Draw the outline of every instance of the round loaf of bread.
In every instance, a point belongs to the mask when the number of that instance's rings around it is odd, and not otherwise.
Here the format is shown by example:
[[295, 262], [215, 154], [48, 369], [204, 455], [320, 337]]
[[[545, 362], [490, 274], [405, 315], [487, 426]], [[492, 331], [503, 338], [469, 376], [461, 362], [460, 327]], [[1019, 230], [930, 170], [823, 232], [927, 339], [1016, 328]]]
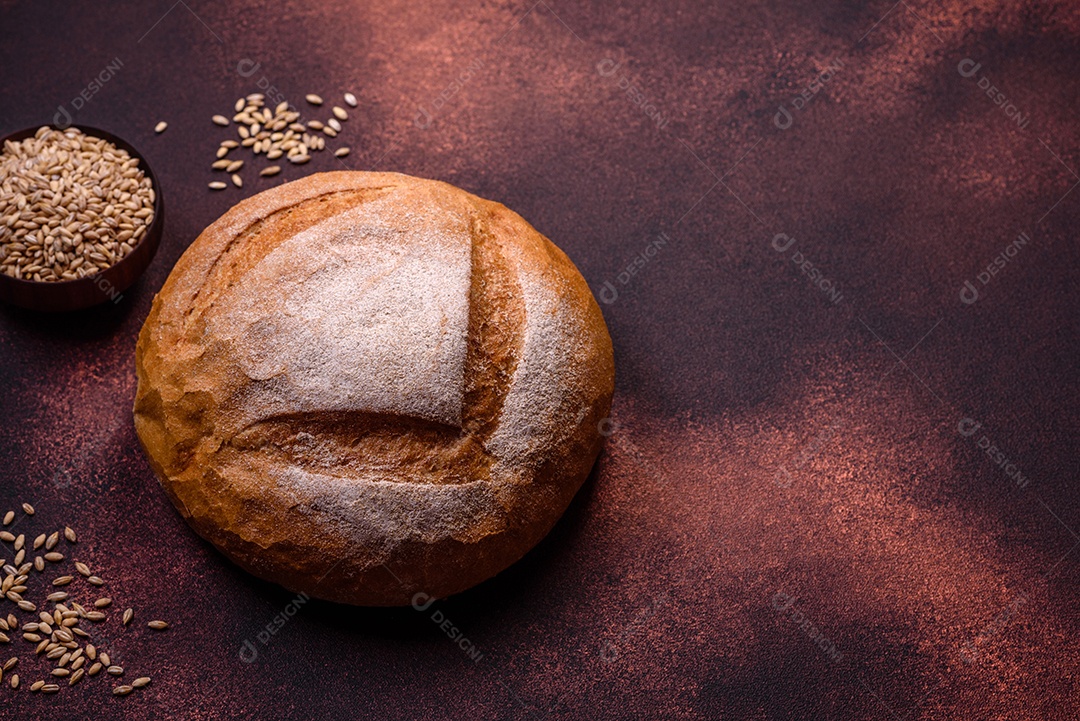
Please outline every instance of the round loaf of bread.
[[205, 230], [181, 257], [155, 301], [138, 339], [135, 427], [150, 463], [177, 509], [196, 531], [244, 569], [298, 593], [358, 605], [406, 605], [418, 594], [439, 598], [467, 589], [513, 564], [549, 532], [587, 476], [604, 441], [598, 428], [610, 409], [614, 378], [612, 344], [600, 311], [584, 279], [566, 255], [511, 210], [446, 184], [392, 173], [331, 172], [284, 184], [239, 203]]

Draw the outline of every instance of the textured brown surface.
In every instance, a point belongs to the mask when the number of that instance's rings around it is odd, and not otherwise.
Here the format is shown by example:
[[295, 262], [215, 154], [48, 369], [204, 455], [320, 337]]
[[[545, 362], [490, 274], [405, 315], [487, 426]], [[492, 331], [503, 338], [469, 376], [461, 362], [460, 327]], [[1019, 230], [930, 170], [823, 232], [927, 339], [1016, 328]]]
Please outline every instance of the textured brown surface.
[[392, 173], [336, 171], [308, 176], [241, 201], [206, 229], [175, 264], [140, 333], [135, 356], [138, 378], [133, 420], [141, 444], [175, 506], [197, 531], [245, 569], [292, 591], [327, 600], [367, 606], [408, 606], [417, 593], [442, 599], [485, 581], [518, 560], [549, 532], [589, 473], [604, 441], [600, 424], [609, 417], [614, 379], [612, 344], [600, 311], [583, 278], [566, 256], [511, 210], [443, 183]]
[[[1072, 719], [1078, 716], [1077, 591], [1077, 282], [1077, 124], [1080, 18], [1072, 3], [789, 2], [586, 5], [571, 3], [184, 3], [129, 6], [0, 2], [0, 131], [49, 120], [114, 57], [125, 64], [75, 117], [125, 136], [149, 157], [165, 189], [170, 217], [160, 252], [142, 282], [118, 306], [57, 320], [0, 310], [4, 381], [0, 504], [31, 498], [42, 522], [68, 520], [84, 534], [86, 553], [109, 567], [112, 596], [176, 622], [164, 636], [115, 639], [154, 684], [119, 703], [90, 682], [48, 699], [0, 688], [4, 718], [377, 718]], [[362, 103], [347, 127], [351, 165], [442, 179], [513, 208], [567, 251], [598, 295], [609, 281], [620, 296], [603, 307], [617, 353], [616, 429], [596, 471], [551, 535], [519, 564], [468, 594], [424, 610], [360, 611], [310, 601], [263, 644], [257, 636], [293, 599], [235, 568], [187, 528], [153, 479], [130, 427], [135, 336], [171, 266], [194, 236], [239, 198], [239, 191], [208, 194], [209, 160], [219, 135], [208, 120], [264, 76], [289, 97], [353, 89]], [[1032, 240], [984, 286], [976, 276], [1024, 231]], [[984, 76], [1027, 116], [1021, 128], [978, 86]], [[839, 289], [836, 304], [792, 260], [798, 252]], [[445, 616], [483, 655], [475, 661], [431, 620]], [[837, 59], [843, 64], [800, 111], [793, 100]], [[660, 109], [662, 129], [632, 101], [640, 95]], [[978, 447], [983, 437], [1009, 459], [1005, 469]], [[959, 300], [966, 280], [982, 291], [974, 305]], [[244, 57], [261, 64], [249, 78], [235, 72]], [[786, 131], [773, 122], [781, 104], [793, 115]], [[238, 659], [245, 639], [259, 652], [252, 664]], [[968, 57], [983, 66], [969, 78], [957, 70]], [[781, 254], [771, 243], [781, 232], [796, 241]], [[966, 437], [957, 430], [965, 417], [983, 425]], [[618, 274], [648, 252], [624, 285]], [[304, 171], [335, 167], [324, 154]]]

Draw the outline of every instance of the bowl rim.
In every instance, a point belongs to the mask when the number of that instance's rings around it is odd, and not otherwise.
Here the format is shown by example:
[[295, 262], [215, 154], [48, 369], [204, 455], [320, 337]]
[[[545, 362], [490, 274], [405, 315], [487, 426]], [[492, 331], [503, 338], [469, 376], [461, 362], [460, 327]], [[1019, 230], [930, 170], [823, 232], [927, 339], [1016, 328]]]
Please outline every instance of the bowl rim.
[[[152, 232], [163, 216], [163, 198], [157, 178], [145, 156], [128, 141], [109, 131], [91, 126], [74, 123], [63, 128], [47, 123], [10, 132], [0, 136], [0, 155], [7, 141], [20, 141], [33, 136], [43, 127], [63, 132], [70, 129], [76, 129], [86, 135], [106, 140], [139, 160], [139, 167], [150, 180], [155, 194], [154, 207], [154, 217], [144, 236], [134, 248], [148, 241]], [[36, 289], [44, 287], [57, 288], [73, 284], [88, 283], [92, 284], [107, 272], [134, 258], [133, 252], [97, 273], [80, 278], [51, 281], [39, 281], [15, 278], [0, 271], [0, 282], [24, 286]], [[156, 254], [156, 249], [152, 249], [151, 258]]]

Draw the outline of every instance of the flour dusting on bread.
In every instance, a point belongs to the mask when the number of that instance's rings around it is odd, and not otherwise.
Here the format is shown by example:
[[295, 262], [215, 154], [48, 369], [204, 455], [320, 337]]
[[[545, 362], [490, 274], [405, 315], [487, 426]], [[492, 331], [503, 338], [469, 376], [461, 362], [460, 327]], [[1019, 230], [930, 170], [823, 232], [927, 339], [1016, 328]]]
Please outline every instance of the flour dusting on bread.
[[237, 284], [223, 293], [208, 317], [208, 333], [226, 341], [238, 367], [255, 382], [281, 376], [272, 393], [247, 398], [250, 422], [278, 415], [305, 412], [352, 411], [406, 415], [460, 426], [467, 338], [470, 261], [469, 218], [450, 212], [394, 217], [392, 194], [330, 218], [281, 243]]

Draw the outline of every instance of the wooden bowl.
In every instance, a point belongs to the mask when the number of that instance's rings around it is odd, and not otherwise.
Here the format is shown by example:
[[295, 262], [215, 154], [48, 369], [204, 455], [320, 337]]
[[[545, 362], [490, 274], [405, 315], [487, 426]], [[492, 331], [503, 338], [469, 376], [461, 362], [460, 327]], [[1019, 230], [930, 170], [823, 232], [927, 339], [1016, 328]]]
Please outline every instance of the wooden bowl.
[[[163, 194], [154, 173], [145, 159], [130, 143], [106, 131], [86, 126], [73, 126], [87, 135], [104, 139], [125, 150], [132, 157], [139, 159], [139, 167], [150, 180], [155, 193], [154, 217], [145, 235], [129, 254], [107, 269], [85, 278], [52, 282], [43, 282], [19, 279], [0, 273], [0, 301], [31, 310], [54, 312], [78, 310], [109, 301], [119, 302], [122, 293], [131, 286], [148, 267], [159, 246], [164, 222]], [[19, 141], [37, 134], [39, 126], [18, 131], [0, 138], [0, 150], [6, 140]]]

